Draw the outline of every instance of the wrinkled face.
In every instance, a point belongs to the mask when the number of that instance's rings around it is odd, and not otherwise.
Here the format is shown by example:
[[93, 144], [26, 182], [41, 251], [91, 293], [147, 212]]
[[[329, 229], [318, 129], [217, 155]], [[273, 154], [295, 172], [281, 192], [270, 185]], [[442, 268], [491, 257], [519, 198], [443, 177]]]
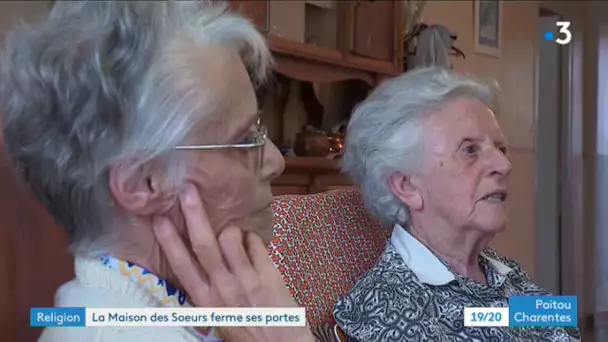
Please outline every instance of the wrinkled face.
[[[212, 226], [218, 232], [229, 225], [236, 225], [244, 230], [256, 232], [268, 243], [272, 238], [271, 181], [284, 170], [284, 159], [273, 143], [267, 140], [264, 147], [182, 151], [178, 151], [187, 161], [187, 179], [197, 186]], [[208, 83], [217, 85], [207, 94], [219, 100], [211, 120], [205, 122], [194, 128], [185, 144], [231, 144], [245, 142], [257, 133], [258, 105], [252, 84], [244, 66], [236, 53], [225, 52], [214, 55], [214, 59], [198, 61], [204, 65], [201, 75]]]
[[506, 154], [506, 141], [493, 113], [488, 107], [478, 101], [470, 99], [458, 99], [449, 103], [438, 112], [428, 118], [423, 125], [424, 133], [422, 152], [427, 163], [421, 173], [415, 177], [423, 202], [422, 212], [428, 215], [433, 215], [453, 226], [478, 230], [490, 233], [497, 233], [504, 229], [506, 224], [506, 205], [508, 180], [512, 166]]

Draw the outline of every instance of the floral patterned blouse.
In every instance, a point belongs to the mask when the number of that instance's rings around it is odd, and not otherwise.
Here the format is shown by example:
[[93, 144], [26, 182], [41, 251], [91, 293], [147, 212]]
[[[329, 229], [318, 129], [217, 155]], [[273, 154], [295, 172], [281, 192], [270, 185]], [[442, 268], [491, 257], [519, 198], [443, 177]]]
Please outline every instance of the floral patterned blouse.
[[469, 278], [456, 274], [445, 261], [441, 260], [400, 226], [395, 226], [392, 236], [377, 264], [360, 279], [352, 290], [338, 300], [334, 308], [334, 316], [338, 326], [348, 337], [348, 341], [370, 342], [399, 341], [427, 341], [431, 342], [452, 341], [580, 341], [580, 334], [577, 328], [520, 328], [498, 327], [464, 327], [463, 307], [508, 307], [508, 297], [518, 295], [552, 295], [533, 283], [530, 278], [517, 263], [501, 256], [494, 249], [486, 248], [478, 260], [485, 273], [488, 284], [481, 284]]

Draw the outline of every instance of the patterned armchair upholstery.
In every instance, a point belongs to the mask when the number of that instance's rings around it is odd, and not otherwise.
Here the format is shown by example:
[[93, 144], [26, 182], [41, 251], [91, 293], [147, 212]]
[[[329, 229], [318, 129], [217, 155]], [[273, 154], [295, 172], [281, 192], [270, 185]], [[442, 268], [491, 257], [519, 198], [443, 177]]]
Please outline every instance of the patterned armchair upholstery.
[[271, 243], [269, 251], [272, 260], [283, 276], [288, 288], [298, 304], [306, 308], [308, 321], [313, 329], [321, 325], [335, 324], [332, 314], [333, 306], [339, 296], [351, 289], [357, 279], [376, 262], [385, 245], [390, 233], [390, 229], [383, 227], [370, 217], [363, 205], [359, 192], [355, 188], [330, 191], [311, 195], [285, 195], [276, 197], [272, 204], [274, 213], [274, 232], [276, 237]]

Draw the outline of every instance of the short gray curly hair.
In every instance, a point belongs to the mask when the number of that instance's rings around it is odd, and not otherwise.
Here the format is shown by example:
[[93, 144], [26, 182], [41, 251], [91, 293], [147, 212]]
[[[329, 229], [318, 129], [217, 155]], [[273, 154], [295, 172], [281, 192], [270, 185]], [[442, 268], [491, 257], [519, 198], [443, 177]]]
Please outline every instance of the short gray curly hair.
[[471, 98], [481, 101], [498, 114], [498, 87], [496, 83], [484, 83], [441, 68], [430, 67], [413, 70], [383, 83], [364, 101], [355, 108], [348, 126], [342, 168], [360, 188], [366, 206], [374, 215], [387, 224], [408, 224], [410, 217], [408, 208], [388, 188], [387, 177], [394, 172], [413, 172], [420, 168], [423, 157], [419, 152], [418, 146], [424, 135], [421, 124], [426, 117], [455, 98]]
[[[263, 83], [272, 66], [271, 56], [263, 37], [248, 20], [228, 12], [225, 3], [193, 1], [149, 2], [85, 1], [57, 2], [46, 21], [34, 26], [23, 25], [8, 36], [0, 58], [0, 107], [6, 149], [19, 173], [61, 226], [69, 232], [74, 253], [107, 248], [101, 242], [108, 226], [112, 201], [107, 182], [108, 169], [112, 164], [125, 158], [136, 158], [140, 165], [155, 158], [166, 157], [173, 147], [183, 140], [193, 125], [214, 109], [213, 100], [201, 95], [211, 84], [192, 89], [191, 78], [183, 63], [170, 63], [193, 52], [168, 50], [169, 43], [179, 39], [193, 46], [224, 46], [239, 53], [255, 85]], [[174, 164], [167, 169], [179, 169]]]

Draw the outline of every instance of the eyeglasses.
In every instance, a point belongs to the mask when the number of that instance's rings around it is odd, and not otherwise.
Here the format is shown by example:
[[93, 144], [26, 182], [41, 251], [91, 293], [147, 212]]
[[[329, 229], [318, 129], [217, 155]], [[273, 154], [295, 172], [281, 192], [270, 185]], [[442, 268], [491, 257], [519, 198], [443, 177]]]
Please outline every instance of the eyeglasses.
[[261, 123], [261, 119], [257, 118], [255, 130], [244, 139], [243, 142], [231, 144], [216, 144], [194, 145], [179, 145], [174, 147], [175, 150], [185, 151], [202, 150], [225, 149], [245, 149], [258, 148], [255, 154], [254, 160], [255, 159], [253, 168], [256, 172], [260, 171], [264, 158], [264, 151], [263, 147], [265, 146], [267, 138], [267, 127]]
[[179, 145], [174, 147], [174, 149], [179, 150], [208, 150], [215, 149], [238, 148], [249, 148], [262, 147], [266, 144], [267, 134], [267, 130], [266, 126], [261, 123], [261, 119], [259, 117], [256, 122], [256, 130], [253, 132], [240, 143], [228, 144], [216, 144], [194, 145]]

